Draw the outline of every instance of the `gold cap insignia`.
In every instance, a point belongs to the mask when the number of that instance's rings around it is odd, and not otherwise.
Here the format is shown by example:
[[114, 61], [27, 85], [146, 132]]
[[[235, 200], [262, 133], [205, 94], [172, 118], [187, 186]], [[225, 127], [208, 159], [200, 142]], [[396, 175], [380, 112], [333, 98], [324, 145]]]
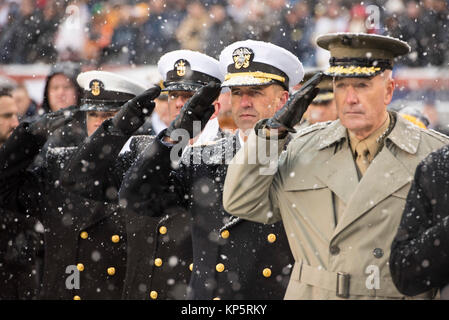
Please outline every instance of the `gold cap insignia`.
[[234, 65], [236, 69], [247, 68], [249, 67], [250, 63], [253, 59], [254, 55], [253, 51], [249, 48], [241, 47], [243, 48], [238, 48], [234, 50], [233, 55]]
[[181, 59], [176, 61], [174, 67], [176, 71], [177, 75], [181, 77], [186, 75], [188, 65], [189, 66], [191, 65], [185, 59]]
[[102, 87], [104, 90], [104, 84], [99, 80], [92, 80], [90, 83], [89, 87], [90, 87], [92, 95], [97, 96], [101, 94]]

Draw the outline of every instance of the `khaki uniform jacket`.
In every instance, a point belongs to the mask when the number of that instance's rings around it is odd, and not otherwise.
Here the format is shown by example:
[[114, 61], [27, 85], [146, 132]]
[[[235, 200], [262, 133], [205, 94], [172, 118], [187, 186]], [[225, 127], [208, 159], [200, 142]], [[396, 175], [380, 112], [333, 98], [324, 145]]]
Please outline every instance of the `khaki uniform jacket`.
[[[253, 158], [256, 153], [256, 141], [267, 144], [268, 140], [258, 137], [253, 131], [244, 147], [237, 153], [229, 167], [226, 178], [223, 198], [225, 210], [232, 214], [246, 219], [263, 223], [271, 223], [282, 219], [295, 262], [285, 299], [336, 299], [340, 298], [363, 299], [379, 299], [404, 298], [392, 282], [388, 264], [391, 244], [396, 233], [416, 166], [430, 152], [448, 143], [449, 138], [433, 131], [420, 129], [398, 116], [395, 126], [385, 141], [385, 145], [373, 160], [365, 174], [359, 182], [355, 164], [348, 140], [347, 131], [339, 121], [320, 123], [305, 129], [294, 138], [279, 158], [278, 171], [268, 176], [259, 162], [248, 164], [248, 155]], [[345, 204], [345, 210], [336, 224], [335, 209], [336, 196]], [[278, 141], [278, 155], [282, 151], [283, 140]]]

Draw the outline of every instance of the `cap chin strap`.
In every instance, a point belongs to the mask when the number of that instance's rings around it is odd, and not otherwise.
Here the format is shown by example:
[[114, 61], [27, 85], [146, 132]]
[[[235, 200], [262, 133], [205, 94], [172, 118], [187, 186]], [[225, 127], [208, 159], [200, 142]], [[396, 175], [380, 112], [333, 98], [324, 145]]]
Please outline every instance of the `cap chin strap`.
[[228, 80], [235, 77], [250, 76], [250, 77], [267, 79], [276, 80], [280, 82], [285, 83], [285, 77], [280, 76], [275, 74], [267, 73], [258, 71], [256, 72], [249, 72], [233, 73], [229, 73], [225, 76], [225, 80]]

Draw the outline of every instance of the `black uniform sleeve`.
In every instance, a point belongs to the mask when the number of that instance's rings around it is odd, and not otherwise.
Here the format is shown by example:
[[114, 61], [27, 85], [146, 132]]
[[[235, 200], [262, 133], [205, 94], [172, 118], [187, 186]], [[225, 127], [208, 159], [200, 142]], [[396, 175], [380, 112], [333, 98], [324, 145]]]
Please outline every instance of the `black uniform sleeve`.
[[114, 129], [110, 119], [103, 122], [101, 126], [78, 149], [70, 159], [65, 170], [61, 173], [61, 183], [64, 189], [70, 192], [73, 192], [87, 198], [99, 201], [116, 202], [118, 199], [118, 190], [122, 181], [124, 172], [119, 172], [117, 164], [118, 154], [130, 136], [121, 133]]
[[179, 178], [179, 173], [175, 173], [170, 156], [172, 151], [172, 147], [165, 144], [161, 141], [164, 131], [162, 131], [158, 136], [137, 158], [125, 175], [119, 193], [120, 203], [125, 205], [130, 209], [141, 215], [156, 216], [160, 216], [174, 212], [180, 207], [186, 208], [186, 203], [183, 196], [184, 184], [182, 178]]
[[44, 190], [45, 170], [36, 167], [33, 171], [28, 169], [46, 141], [33, 135], [28, 130], [28, 123], [23, 121], [15, 130], [10, 137], [0, 149], [0, 206], [6, 209], [23, 214], [32, 215], [40, 218], [41, 214], [40, 207], [40, 201], [41, 195]]
[[442, 161], [438, 153], [433, 153], [417, 167], [414, 180], [411, 187], [398, 231], [392, 244], [390, 260], [390, 269], [394, 284], [401, 293], [411, 296], [423, 293], [432, 289], [440, 288], [449, 282], [449, 212], [448, 208], [449, 184], [449, 173], [447, 161]]

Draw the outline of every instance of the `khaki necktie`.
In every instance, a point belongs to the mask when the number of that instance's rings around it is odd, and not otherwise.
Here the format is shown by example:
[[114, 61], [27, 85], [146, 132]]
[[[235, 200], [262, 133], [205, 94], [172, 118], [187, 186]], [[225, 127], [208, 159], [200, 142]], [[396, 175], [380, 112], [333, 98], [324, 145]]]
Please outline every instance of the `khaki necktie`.
[[368, 158], [369, 154], [369, 150], [365, 142], [361, 141], [357, 145], [355, 149], [357, 157], [356, 159], [356, 163], [362, 176], [364, 175], [370, 163]]

